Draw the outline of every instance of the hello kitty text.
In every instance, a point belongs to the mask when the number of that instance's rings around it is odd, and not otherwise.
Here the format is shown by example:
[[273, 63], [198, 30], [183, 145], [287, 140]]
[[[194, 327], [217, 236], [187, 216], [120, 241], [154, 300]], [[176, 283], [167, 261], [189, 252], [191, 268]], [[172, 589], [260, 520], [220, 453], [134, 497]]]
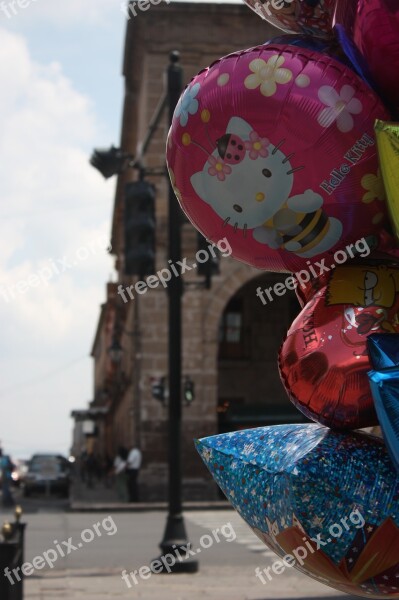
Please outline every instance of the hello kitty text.
[[375, 140], [367, 134], [364, 134], [344, 156], [344, 157], [348, 162], [343, 163], [341, 166], [336, 168], [331, 171], [329, 180], [324, 180], [319, 186], [330, 195], [333, 194], [350, 172], [352, 166], [357, 164], [361, 159], [368, 148], [375, 145]]

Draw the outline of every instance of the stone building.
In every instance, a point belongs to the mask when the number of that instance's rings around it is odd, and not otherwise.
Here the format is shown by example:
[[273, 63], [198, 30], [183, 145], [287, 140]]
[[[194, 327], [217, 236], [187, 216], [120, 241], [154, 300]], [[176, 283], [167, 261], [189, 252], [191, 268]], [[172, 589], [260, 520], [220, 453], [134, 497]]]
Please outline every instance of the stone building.
[[[220, 274], [213, 277], [211, 290], [204, 289], [196, 272], [184, 275], [183, 318], [183, 374], [195, 383], [195, 400], [187, 407], [183, 402], [183, 454], [184, 494], [187, 499], [218, 498], [218, 493], [194, 448], [192, 439], [230, 430], [261, 425], [303, 421], [301, 415], [294, 409], [281, 385], [277, 369], [277, 351], [287, 329], [299, 309], [295, 298], [291, 292], [264, 307], [256, 295], [257, 286], [267, 287], [282, 279], [281, 275], [263, 273], [230, 258], [220, 258]], [[152, 380], [167, 375], [167, 292], [161, 285], [125, 303], [117, 292], [117, 284], [108, 284], [106, 302], [102, 307], [92, 351], [95, 365], [94, 398], [90, 408], [103, 408], [106, 415], [98, 419], [96, 452], [113, 455], [119, 443], [131, 446], [133, 442], [141, 444], [144, 460], [140, 479], [143, 500], [165, 499], [167, 478], [167, 409], [152, 396]], [[123, 68], [125, 91], [120, 147], [135, 156], [164, 90], [164, 76], [171, 50], [179, 50], [186, 81], [217, 58], [233, 51], [261, 44], [278, 33], [242, 4], [173, 3], [153, 5], [128, 20]], [[123, 199], [126, 182], [137, 179], [137, 171], [130, 169], [118, 176], [112, 226], [112, 249], [119, 283], [125, 287], [137, 281], [124, 275], [123, 219]], [[163, 176], [147, 178], [156, 185], [156, 270], [167, 266], [167, 179]], [[163, 167], [165, 144], [168, 126], [166, 113], [145, 155], [144, 163], [147, 168]], [[193, 262], [197, 246], [197, 234], [191, 224], [185, 223], [182, 228], [182, 255]], [[113, 363], [109, 349], [115, 339], [123, 347], [121, 363]]]

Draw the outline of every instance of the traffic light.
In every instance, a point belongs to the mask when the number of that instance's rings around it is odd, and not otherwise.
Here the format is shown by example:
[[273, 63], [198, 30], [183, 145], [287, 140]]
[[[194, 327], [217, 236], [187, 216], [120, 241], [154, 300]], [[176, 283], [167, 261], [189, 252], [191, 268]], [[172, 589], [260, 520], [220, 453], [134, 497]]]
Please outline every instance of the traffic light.
[[205, 255], [207, 253], [209, 257], [207, 261], [202, 263], [198, 262], [198, 274], [205, 277], [205, 284], [207, 289], [210, 289], [211, 285], [211, 279], [213, 275], [219, 274], [219, 260], [218, 251], [215, 245], [214, 250], [216, 254], [216, 257], [211, 254], [209, 247], [212, 243], [207, 240], [199, 231], [198, 233], [197, 252]]
[[128, 182], [125, 189], [124, 209], [125, 259], [125, 275], [137, 275], [141, 278], [155, 273], [155, 189], [153, 185], [146, 181]]
[[184, 382], [184, 396], [185, 400], [188, 405], [192, 403], [195, 398], [195, 387], [194, 383], [191, 379], [187, 377]]

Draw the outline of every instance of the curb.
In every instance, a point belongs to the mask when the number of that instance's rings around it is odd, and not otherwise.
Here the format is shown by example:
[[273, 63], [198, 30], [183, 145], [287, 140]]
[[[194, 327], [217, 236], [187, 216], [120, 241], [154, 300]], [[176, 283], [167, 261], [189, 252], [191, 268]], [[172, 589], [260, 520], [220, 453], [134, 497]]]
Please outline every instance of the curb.
[[[164, 512], [168, 510], [168, 502], [125, 503], [85, 502], [71, 499], [69, 507], [69, 512], [147, 512], [162, 511]], [[202, 501], [197, 501], [193, 502], [187, 502], [183, 504], [183, 511], [208, 510], [220, 510], [233, 509], [230, 503], [226, 501], [216, 501], [212, 502]]]

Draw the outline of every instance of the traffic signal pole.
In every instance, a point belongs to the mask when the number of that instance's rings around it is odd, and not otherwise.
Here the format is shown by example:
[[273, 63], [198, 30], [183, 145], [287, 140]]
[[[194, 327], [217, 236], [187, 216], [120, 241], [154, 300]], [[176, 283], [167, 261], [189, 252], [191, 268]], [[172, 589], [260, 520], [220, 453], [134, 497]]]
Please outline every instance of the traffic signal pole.
[[[143, 179], [146, 174], [165, 174], [165, 168], [153, 170], [143, 168], [141, 160], [161, 119], [163, 110], [168, 104], [170, 124], [181, 94], [183, 85], [183, 73], [179, 61], [179, 52], [171, 52], [167, 75], [166, 103], [164, 96], [157, 108], [155, 116], [150, 125], [139, 160], [117, 148], [112, 147], [108, 150], [94, 150], [90, 163], [107, 178], [128, 168], [135, 168], [140, 170], [140, 181], [131, 183], [127, 188], [127, 198], [125, 198], [125, 216], [129, 217], [125, 229], [125, 269], [127, 274], [141, 276], [155, 269], [153, 251], [153, 239], [152, 234], [154, 227], [149, 214], [150, 205], [153, 201], [153, 192]], [[174, 277], [168, 283], [168, 304], [169, 410], [168, 431], [169, 463], [169, 510], [163, 538], [160, 544], [163, 556], [168, 553], [177, 558], [174, 565], [168, 564], [168, 572], [197, 572], [199, 563], [193, 559], [180, 561], [176, 550], [182, 549], [180, 556], [185, 557], [190, 544], [187, 537], [182, 510], [181, 426], [182, 414], [182, 329], [181, 323], [183, 284], [182, 278]], [[169, 180], [168, 204], [169, 212], [168, 224], [169, 254], [172, 264], [177, 264], [181, 259], [181, 232], [182, 214]], [[194, 390], [192, 386], [188, 389], [190, 403], [194, 396]], [[207, 288], [211, 277], [207, 276]], [[128, 246], [133, 241], [133, 247]], [[144, 234], [142, 239], [140, 232]]]
[[[182, 476], [181, 457], [182, 381], [182, 301], [183, 287], [182, 278], [174, 277], [168, 282], [168, 307], [169, 311], [168, 320], [169, 324], [168, 341], [169, 371], [169, 425], [168, 429], [169, 439], [169, 510], [164, 535], [160, 545], [163, 555], [169, 553], [175, 556], [176, 549], [182, 548], [182, 556], [185, 556], [184, 549], [190, 547], [186, 532], [182, 508]], [[174, 265], [181, 260], [181, 211], [172, 187], [169, 181], [168, 206], [168, 223], [169, 257]], [[176, 51], [170, 54], [170, 63], [167, 74], [167, 88], [169, 111], [169, 122], [171, 125], [174, 111], [180, 97], [183, 85], [183, 72], [179, 63], [179, 55]], [[175, 572], [196, 572], [198, 568], [198, 562], [193, 560], [186, 560], [181, 562], [176, 559], [176, 564], [170, 568]]]

